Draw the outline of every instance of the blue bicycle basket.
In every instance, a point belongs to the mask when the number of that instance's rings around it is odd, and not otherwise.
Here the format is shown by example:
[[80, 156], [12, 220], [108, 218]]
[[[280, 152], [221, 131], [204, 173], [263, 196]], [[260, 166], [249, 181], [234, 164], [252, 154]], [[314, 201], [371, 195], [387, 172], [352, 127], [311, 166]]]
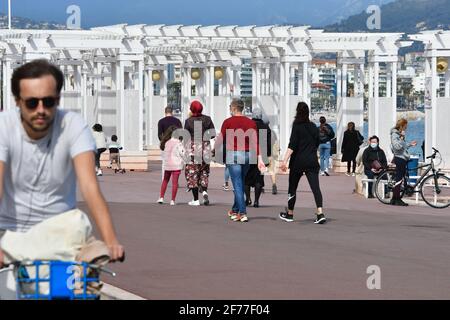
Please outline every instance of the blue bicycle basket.
[[89, 264], [85, 263], [54, 261], [36, 261], [28, 263], [23, 263], [18, 266], [16, 275], [17, 287], [17, 296], [18, 300], [95, 300], [99, 299], [99, 294], [95, 294], [89, 293], [88, 286], [94, 283], [100, 283], [98, 272], [94, 272], [95, 276], [88, 277]]

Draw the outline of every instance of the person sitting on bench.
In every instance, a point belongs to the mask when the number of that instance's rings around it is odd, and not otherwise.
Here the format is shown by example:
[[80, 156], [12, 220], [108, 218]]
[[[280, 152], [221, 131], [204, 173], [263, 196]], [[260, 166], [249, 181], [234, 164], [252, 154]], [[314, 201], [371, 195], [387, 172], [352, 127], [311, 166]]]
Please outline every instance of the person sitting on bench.
[[[364, 166], [364, 172], [368, 179], [374, 179], [376, 175], [380, 173], [383, 168], [387, 167], [387, 159], [385, 153], [379, 146], [379, 138], [376, 136], [372, 136], [369, 140], [370, 144], [368, 148], [363, 153], [362, 159]], [[369, 182], [368, 187], [368, 192], [369, 198], [374, 198], [373, 191], [373, 182]]]

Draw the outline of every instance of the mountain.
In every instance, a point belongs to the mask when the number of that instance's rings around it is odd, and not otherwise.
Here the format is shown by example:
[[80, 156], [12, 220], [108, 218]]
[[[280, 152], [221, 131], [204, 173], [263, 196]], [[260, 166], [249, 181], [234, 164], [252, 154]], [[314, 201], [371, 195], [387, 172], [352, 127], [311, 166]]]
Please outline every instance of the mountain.
[[[371, 30], [374, 32], [403, 32], [411, 34], [426, 30], [441, 29], [450, 29], [450, 0], [398, 0], [394, 2], [386, 4], [380, 7], [381, 11], [381, 30]], [[327, 26], [323, 29], [330, 32], [371, 32], [367, 27], [367, 21], [370, 15], [364, 11], [352, 16], [338, 23]]]
[[364, 11], [371, 5], [375, 3], [382, 5], [393, 1], [395, 0], [338, 0], [340, 4], [337, 8], [333, 5], [327, 1], [322, 1], [328, 8], [326, 9], [322, 7], [316, 10], [320, 11], [315, 15], [317, 22], [313, 25], [320, 26], [327, 25], [340, 22], [351, 16], [358, 14]]
[[[36, 29], [57, 30], [61, 30], [66, 29], [66, 26], [61, 24], [50, 22], [37, 22], [30, 19], [12, 16], [12, 27], [15, 29]], [[0, 29], [4, 29], [8, 28], [8, 16], [4, 14], [0, 13]]]

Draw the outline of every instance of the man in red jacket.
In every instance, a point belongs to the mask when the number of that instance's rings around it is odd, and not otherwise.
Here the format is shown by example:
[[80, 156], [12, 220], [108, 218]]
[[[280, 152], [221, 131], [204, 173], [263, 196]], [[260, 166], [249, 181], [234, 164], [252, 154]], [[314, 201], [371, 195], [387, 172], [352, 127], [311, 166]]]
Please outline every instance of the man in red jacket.
[[230, 112], [232, 116], [224, 121], [216, 145], [216, 150], [223, 148], [225, 152], [224, 159], [232, 180], [234, 191], [234, 203], [232, 209], [228, 214], [231, 220], [237, 222], [248, 222], [244, 193], [244, 183], [250, 164], [258, 164], [258, 167], [262, 172], [265, 168], [259, 148], [257, 127], [255, 122], [243, 115], [244, 105], [243, 101], [239, 99], [233, 99], [230, 106]]

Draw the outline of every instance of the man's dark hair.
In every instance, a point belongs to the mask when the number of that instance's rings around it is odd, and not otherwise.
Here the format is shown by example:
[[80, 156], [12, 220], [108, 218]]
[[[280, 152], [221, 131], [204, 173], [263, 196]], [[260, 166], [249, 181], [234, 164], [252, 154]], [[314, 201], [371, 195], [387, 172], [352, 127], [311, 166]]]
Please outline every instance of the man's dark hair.
[[370, 137], [369, 140], [370, 142], [372, 139], [376, 139], [378, 144], [379, 142], [379, 137], [375, 135], [374, 135]]
[[323, 116], [321, 116], [319, 121], [320, 121], [321, 124], [325, 124], [326, 122], [326, 118]]
[[165, 109], [165, 114], [172, 114], [173, 112], [173, 107], [169, 106], [168, 105]]
[[117, 142], [118, 138], [116, 135], [112, 135], [111, 137], [111, 141], [116, 142]]
[[101, 124], [96, 124], [93, 126], [93, 130], [96, 132], [102, 132], [103, 130], [103, 128]]
[[53, 76], [56, 81], [57, 85], [57, 95], [59, 95], [63, 87], [64, 83], [64, 76], [61, 70], [56, 66], [52, 64], [47, 60], [43, 59], [39, 59], [25, 64], [15, 70], [12, 77], [11, 82], [12, 93], [16, 99], [20, 99], [20, 81], [26, 79], [35, 79], [50, 75]]

